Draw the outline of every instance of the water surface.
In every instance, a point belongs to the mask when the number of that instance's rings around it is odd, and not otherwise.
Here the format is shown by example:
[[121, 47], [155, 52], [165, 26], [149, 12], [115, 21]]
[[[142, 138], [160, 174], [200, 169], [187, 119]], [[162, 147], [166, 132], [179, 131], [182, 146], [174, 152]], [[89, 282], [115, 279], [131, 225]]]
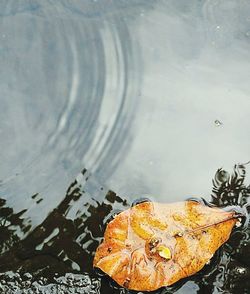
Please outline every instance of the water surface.
[[[250, 88], [249, 80], [250, 72], [250, 3], [244, 0], [162, 1], [131, 0], [75, 1], [59, 0], [29, 1], [3, 0], [0, 4], [0, 162], [0, 221], [2, 233], [0, 239], [2, 271], [30, 271], [32, 275], [52, 279], [56, 271], [66, 279], [65, 273], [89, 274], [100, 285], [93, 291], [110, 294], [109, 280], [97, 278], [91, 269], [92, 255], [102, 236], [105, 220], [114, 209], [124, 209], [138, 198], [147, 196], [156, 201], [168, 202], [180, 200], [193, 196], [211, 199], [212, 183], [216, 170], [221, 167], [231, 171], [234, 164], [247, 162], [250, 158], [250, 141], [247, 132], [249, 128]], [[227, 271], [226, 277], [220, 279], [216, 272], [213, 282], [209, 281], [210, 293], [233, 290], [226, 283], [230, 276]], [[199, 293], [201, 285], [188, 279], [180, 288], [179, 293]], [[245, 273], [249, 278], [249, 268], [244, 265]], [[244, 252], [243, 256], [248, 256], [249, 251]], [[7, 265], [12, 260], [11, 266]]]

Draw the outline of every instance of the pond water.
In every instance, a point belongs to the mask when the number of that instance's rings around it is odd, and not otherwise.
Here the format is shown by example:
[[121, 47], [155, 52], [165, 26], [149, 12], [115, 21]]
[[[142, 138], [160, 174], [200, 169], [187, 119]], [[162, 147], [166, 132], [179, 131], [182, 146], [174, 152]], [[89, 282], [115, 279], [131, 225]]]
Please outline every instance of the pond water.
[[[84, 0], [42, 0], [1, 0], [0, 8], [0, 205], [0, 290], [10, 293], [99, 293], [128, 293], [112, 284], [108, 278], [98, 276], [92, 269], [93, 254], [103, 235], [104, 225], [111, 214], [118, 209], [125, 210], [136, 198], [147, 197], [158, 202], [171, 202], [193, 197], [202, 197], [210, 201], [213, 186], [212, 181], [218, 168], [222, 167], [232, 173], [234, 164], [246, 164], [250, 158], [250, 141], [247, 131], [250, 126], [249, 114], [250, 104], [250, 2], [243, 0], [161, 0]], [[233, 245], [218, 256], [200, 276], [186, 280], [172, 289], [163, 289], [156, 293], [247, 293], [250, 279], [249, 260], [250, 248], [248, 231], [236, 233]], [[224, 205], [231, 194], [244, 194], [244, 202], [236, 200], [236, 205], [247, 202], [249, 177], [247, 171], [243, 183], [232, 185], [229, 178], [221, 201], [212, 200], [219, 205]]]

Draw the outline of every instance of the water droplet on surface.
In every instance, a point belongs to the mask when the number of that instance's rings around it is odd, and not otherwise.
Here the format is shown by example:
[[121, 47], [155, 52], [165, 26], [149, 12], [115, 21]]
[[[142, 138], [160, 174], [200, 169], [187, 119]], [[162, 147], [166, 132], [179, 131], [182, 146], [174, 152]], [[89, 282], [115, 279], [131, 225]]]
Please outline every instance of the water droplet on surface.
[[244, 274], [246, 270], [246, 269], [242, 267], [239, 267], [235, 270], [240, 274]]
[[220, 121], [216, 119], [214, 122], [214, 124], [218, 127], [224, 124]]
[[238, 228], [243, 224], [239, 221], [236, 222], [236, 227]]
[[32, 275], [29, 273], [24, 273], [23, 275], [23, 279], [31, 280], [32, 279]]

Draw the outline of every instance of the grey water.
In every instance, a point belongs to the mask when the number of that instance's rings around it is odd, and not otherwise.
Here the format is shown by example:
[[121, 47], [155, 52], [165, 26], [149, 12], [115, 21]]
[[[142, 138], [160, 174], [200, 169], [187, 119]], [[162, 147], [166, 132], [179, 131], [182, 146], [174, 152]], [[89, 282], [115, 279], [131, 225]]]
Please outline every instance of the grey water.
[[[250, 2], [245, 0], [116, 0], [42, 0], [0, 0], [0, 235], [0, 290], [9, 293], [36, 293], [61, 293], [93, 293], [125, 293], [125, 290], [109, 286], [110, 281], [93, 273], [91, 265], [94, 252], [103, 234], [105, 221], [114, 210], [127, 208], [136, 198], [147, 197], [158, 202], [170, 202], [183, 200], [189, 197], [202, 197], [210, 201], [213, 187], [212, 180], [219, 167], [232, 172], [234, 164], [245, 165], [250, 159], [249, 119], [250, 99]], [[217, 264], [220, 273], [210, 270], [207, 293], [246, 292], [249, 286], [238, 277], [240, 272], [244, 281], [250, 278], [249, 265], [243, 262], [249, 255], [249, 234], [242, 235], [241, 258], [229, 262], [228, 252], [221, 254], [222, 264], [231, 264], [226, 268]], [[204, 293], [200, 284], [191, 278], [175, 289], [165, 290], [180, 293]], [[247, 185], [250, 181], [246, 166], [246, 173], [240, 190], [228, 180], [228, 186], [221, 187], [226, 198], [230, 193], [248, 195]], [[237, 278], [230, 284], [232, 276]], [[223, 199], [218, 205], [226, 203]]]

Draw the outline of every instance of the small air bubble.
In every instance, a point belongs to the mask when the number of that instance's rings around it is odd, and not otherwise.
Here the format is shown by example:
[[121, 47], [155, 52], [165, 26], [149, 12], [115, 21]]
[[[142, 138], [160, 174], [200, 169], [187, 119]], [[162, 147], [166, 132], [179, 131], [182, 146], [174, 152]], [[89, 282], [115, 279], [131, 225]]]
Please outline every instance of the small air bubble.
[[236, 269], [239, 274], [244, 274], [246, 272], [245, 268], [239, 267]]
[[221, 121], [217, 120], [215, 120], [214, 123], [217, 127], [221, 126], [223, 123]]
[[236, 225], [237, 229], [238, 228], [242, 225], [241, 220], [238, 220], [235, 225]]
[[175, 234], [174, 237], [183, 237], [183, 233], [181, 232], [179, 232]]

